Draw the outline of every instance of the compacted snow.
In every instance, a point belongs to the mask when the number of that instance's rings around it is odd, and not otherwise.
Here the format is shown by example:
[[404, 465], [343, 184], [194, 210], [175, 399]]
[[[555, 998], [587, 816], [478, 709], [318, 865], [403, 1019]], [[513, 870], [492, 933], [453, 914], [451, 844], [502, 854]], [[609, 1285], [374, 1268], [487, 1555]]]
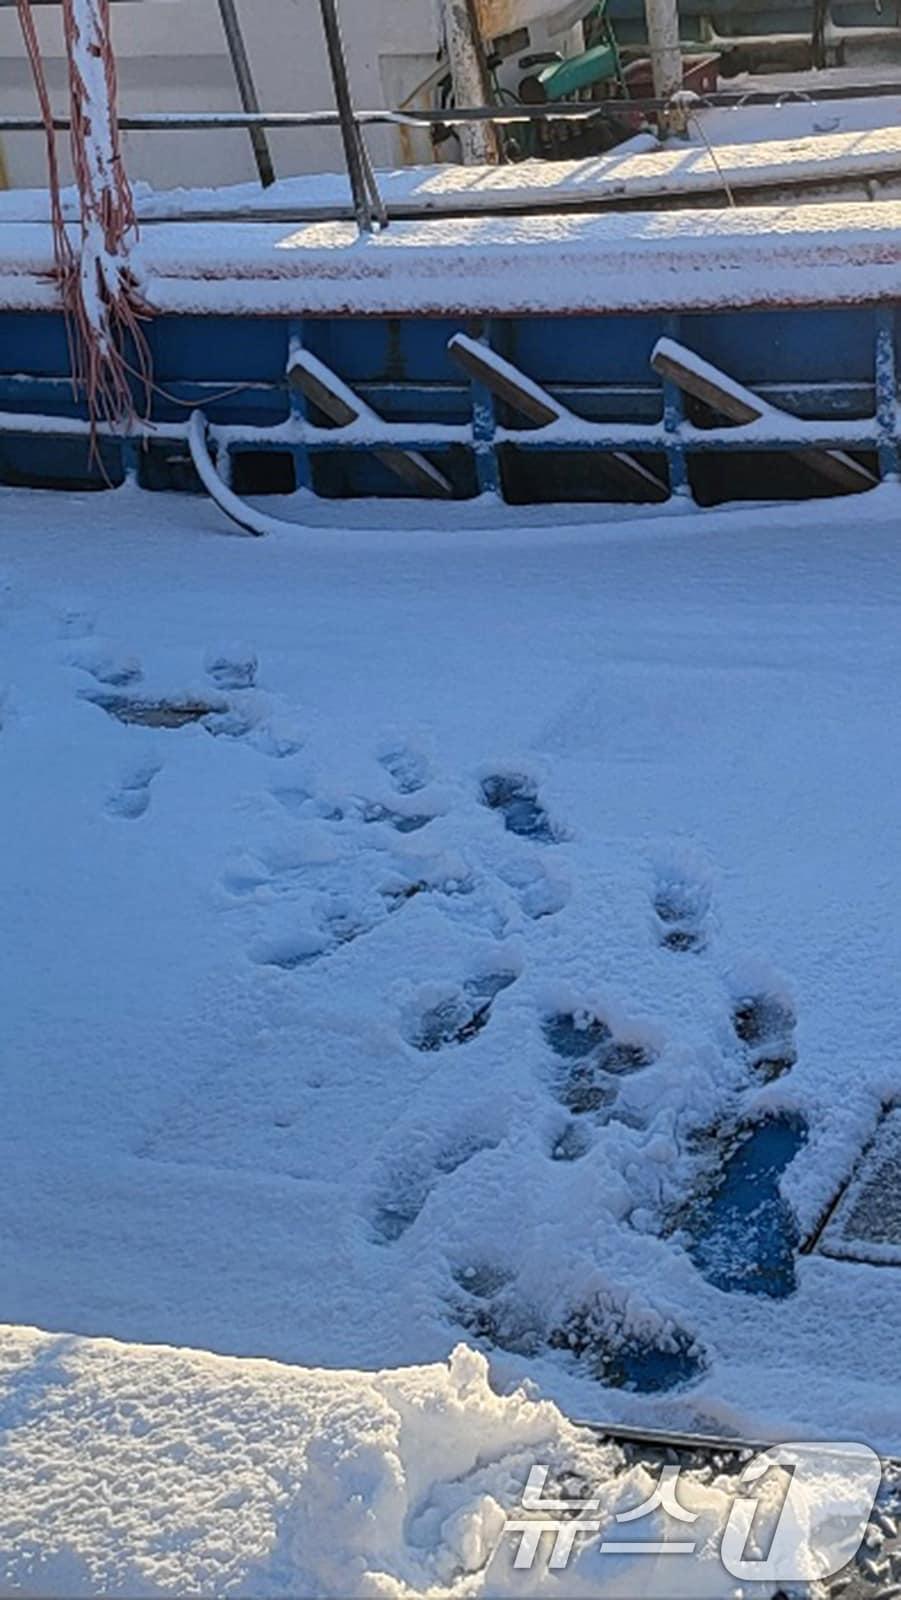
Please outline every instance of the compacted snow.
[[[901, 1087], [897, 1040], [900, 499], [889, 487], [850, 501], [577, 526], [477, 526], [478, 517], [359, 508], [347, 527], [244, 540], [202, 498], [0, 492], [0, 738], [3, 871], [0, 1319], [67, 1337], [10, 1331], [1, 1347], [0, 1422], [8, 1431], [0, 1512], [0, 1588], [395, 1594], [411, 1589], [505, 1593], [496, 1508], [514, 1505], [538, 1444], [562, 1456], [590, 1448], [560, 1417], [901, 1447], [897, 1357], [901, 1301], [896, 1270], [804, 1251]], [[98, 1472], [130, 1486], [131, 1519], [90, 1505]], [[591, 1445], [596, 1471], [620, 1494], [612, 1453]], [[350, 1533], [338, 1548], [335, 1505], [351, 1501]], [[726, 1171], [728, 1204], [710, 1209], [711, 1182]], [[749, 1170], [768, 1213], [746, 1207]], [[158, 1455], [132, 1449], [147, 1429]]]

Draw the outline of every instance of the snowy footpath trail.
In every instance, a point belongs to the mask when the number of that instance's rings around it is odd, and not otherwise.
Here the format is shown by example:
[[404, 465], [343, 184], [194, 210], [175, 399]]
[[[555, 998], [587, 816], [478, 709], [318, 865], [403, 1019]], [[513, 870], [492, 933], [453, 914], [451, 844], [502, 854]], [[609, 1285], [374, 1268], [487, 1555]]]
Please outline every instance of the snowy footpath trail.
[[[0, 1592], [507, 1593], [508, 1569], [490, 1553], [539, 1443], [559, 1465], [590, 1448], [564, 1417], [763, 1437], [852, 1439], [901, 1452], [901, 1269], [822, 1252], [817, 1230], [901, 1088], [898, 1044], [901, 496], [889, 487], [851, 501], [583, 526], [500, 528], [377, 526], [251, 541], [232, 536], [208, 503], [130, 492], [81, 497], [0, 491], [0, 823], [2, 827], [0, 1321]], [[91, 1511], [92, 1470], [128, 1487], [131, 1517]], [[587, 1556], [584, 1593], [634, 1593], [602, 1580]], [[770, 1202], [766, 1227], [747, 1200], [749, 1171]], [[723, 1594], [694, 1566], [687, 1593]], [[725, 1172], [728, 1205], [711, 1210], [710, 1193]]]

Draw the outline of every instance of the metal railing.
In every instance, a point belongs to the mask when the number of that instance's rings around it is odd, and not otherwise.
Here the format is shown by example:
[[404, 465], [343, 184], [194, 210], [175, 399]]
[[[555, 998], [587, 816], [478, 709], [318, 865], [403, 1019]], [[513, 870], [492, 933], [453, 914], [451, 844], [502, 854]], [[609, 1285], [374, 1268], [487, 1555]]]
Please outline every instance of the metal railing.
[[[217, 0], [242, 107], [237, 111], [149, 112], [120, 115], [118, 124], [124, 132], [245, 130], [249, 136], [261, 185], [266, 189], [277, 178], [266, 131], [335, 128], [341, 131], [354, 217], [361, 232], [388, 225], [389, 217], [381, 197], [365, 143], [364, 128], [379, 126], [414, 128], [460, 127], [475, 123], [509, 126], [555, 122], [587, 124], [597, 121], [620, 122], [625, 114], [661, 114], [672, 110], [672, 102], [655, 97], [548, 103], [541, 105], [509, 104], [488, 106], [357, 110], [353, 104], [336, 0], [319, 0], [336, 108], [319, 111], [262, 111], [234, 0]], [[778, 107], [794, 102], [827, 102], [851, 99], [874, 99], [901, 95], [901, 80], [817, 87], [813, 95], [799, 89], [722, 91], [690, 96], [691, 109]], [[0, 115], [0, 133], [42, 132], [45, 126], [41, 116], [35, 115]], [[53, 128], [63, 132], [70, 127], [70, 118], [60, 115], [53, 117]], [[59, 4], [59, 0], [31, 0], [36, 5]], [[16, 5], [16, 0], [0, 0], [0, 8]]]
[[[577, 122], [621, 118], [625, 112], [653, 113], [671, 109], [671, 102], [652, 97], [617, 100], [548, 103], [541, 105], [511, 105], [462, 108], [353, 110], [353, 120], [362, 127], [383, 125], [426, 128], [440, 124], [452, 126], [474, 121], [487, 121], [500, 125], [560, 120]], [[251, 129], [340, 128], [342, 119], [336, 110], [304, 112], [268, 111], [143, 112], [120, 115], [119, 124], [124, 131], [170, 131]], [[817, 86], [813, 94], [796, 88], [781, 91], [769, 90], [719, 91], [691, 95], [691, 106], [696, 109], [719, 108], [740, 110], [803, 103], [816, 104], [837, 101], [891, 97], [901, 98], [901, 78], [888, 82]], [[45, 123], [36, 115], [0, 115], [0, 132], [42, 131]], [[67, 130], [70, 119], [61, 115], [54, 118], [54, 128]]]

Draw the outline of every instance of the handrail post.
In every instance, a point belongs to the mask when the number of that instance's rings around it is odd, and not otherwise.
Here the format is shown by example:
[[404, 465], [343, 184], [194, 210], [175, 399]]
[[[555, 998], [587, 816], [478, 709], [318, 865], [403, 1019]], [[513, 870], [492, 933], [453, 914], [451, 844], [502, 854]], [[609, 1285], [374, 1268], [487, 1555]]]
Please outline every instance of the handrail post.
[[[218, 0], [220, 14], [242, 106], [245, 113], [258, 114], [261, 108], [236, 6], [236, 0]], [[269, 143], [265, 130], [256, 123], [248, 128], [260, 182], [264, 189], [275, 184], [276, 176]]]
[[353, 105], [336, 0], [319, 0], [347, 168], [352, 193], [353, 209], [360, 234], [372, 233], [374, 219], [386, 224], [387, 217], [382, 206]]

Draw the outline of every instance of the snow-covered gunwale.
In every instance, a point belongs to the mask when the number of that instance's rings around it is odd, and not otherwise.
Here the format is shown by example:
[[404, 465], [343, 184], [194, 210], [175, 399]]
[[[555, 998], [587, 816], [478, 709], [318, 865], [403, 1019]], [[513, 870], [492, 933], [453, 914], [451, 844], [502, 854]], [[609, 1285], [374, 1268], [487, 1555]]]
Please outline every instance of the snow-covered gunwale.
[[[444, 316], [723, 311], [744, 307], [861, 305], [893, 300], [901, 294], [901, 202], [745, 209], [603, 216], [534, 216], [443, 219], [393, 225], [381, 235], [359, 239], [352, 225], [242, 222], [226, 235], [215, 224], [161, 224], [146, 230], [131, 259], [149, 306], [157, 315], [298, 316]], [[40, 222], [4, 225], [0, 219], [0, 310], [56, 310], [51, 230]]]

